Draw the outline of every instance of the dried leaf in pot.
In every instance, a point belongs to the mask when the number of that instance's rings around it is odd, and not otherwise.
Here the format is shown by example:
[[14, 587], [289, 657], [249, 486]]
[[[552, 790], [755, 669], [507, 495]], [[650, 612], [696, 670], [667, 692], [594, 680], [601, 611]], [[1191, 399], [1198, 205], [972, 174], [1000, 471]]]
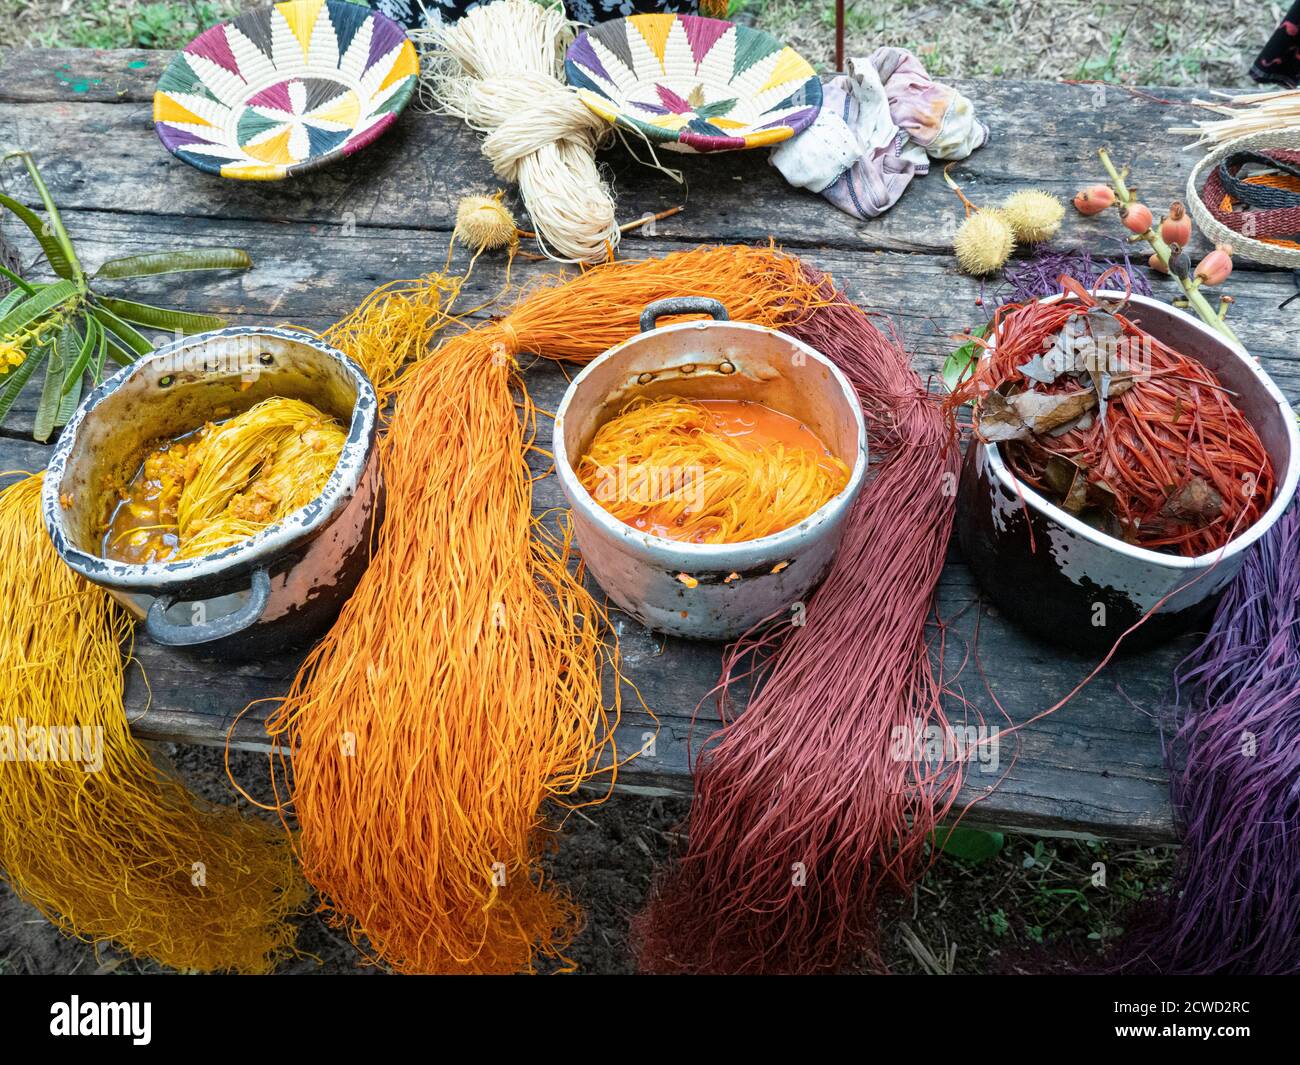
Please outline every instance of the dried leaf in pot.
[[[998, 392], [990, 392], [980, 400], [977, 431], [980, 438], [989, 444], [1028, 439], [1032, 436], [1052, 433], [1075, 422], [1097, 405], [1097, 392], [1089, 388], [1065, 393], [1046, 393], [1030, 390], [1007, 397]], [[1132, 377], [1111, 379], [1108, 390], [1111, 397], [1118, 396], [1133, 386]]]
[[1193, 476], [1184, 486], [1171, 494], [1161, 509], [1161, 515], [1174, 520], [1190, 523], [1199, 526], [1207, 524], [1221, 515], [1223, 506], [1222, 496], [1212, 485], [1199, 476]]

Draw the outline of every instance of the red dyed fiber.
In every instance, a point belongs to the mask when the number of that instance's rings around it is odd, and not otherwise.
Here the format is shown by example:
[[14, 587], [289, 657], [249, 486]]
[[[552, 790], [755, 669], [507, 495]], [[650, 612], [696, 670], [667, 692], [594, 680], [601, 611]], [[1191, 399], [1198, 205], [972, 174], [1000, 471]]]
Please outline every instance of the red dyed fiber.
[[[1195, 556], [1214, 551], [1259, 519], [1274, 497], [1274, 470], [1257, 434], [1209, 369], [1155, 339], [1124, 315], [1116, 313], [1127, 339], [1143, 343], [1147, 365], [1140, 367], [1133, 387], [1109, 401], [1106, 420], [1056, 436], [1002, 444], [1002, 454], [1018, 479], [1050, 497], [1044, 471], [1051, 455], [1066, 458], [1086, 471], [1089, 481], [1106, 484], [1113, 491], [1115, 515], [1128, 538], [1145, 548]], [[1017, 368], [1048, 349], [1048, 341], [1080, 307], [1076, 301], [1046, 304], [1036, 301], [1000, 306], [987, 334], [994, 342], [991, 356], [978, 362], [975, 372], [949, 398], [954, 407], [977, 400], [991, 389], [1030, 382]], [[1168, 501], [1195, 478], [1208, 482], [1223, 500], [1217, 516], [1202, 524], [1181, 521], [1165, 512]], [[1097, 302], [1076, 280], [1062, 277], [1062, 284], [1087, 307]], [[1053, 393], [1078, 389], [1078, 384], [1056, 384], [1039, 390]]]
[[[959, 459], [955, 422], [908, 364], [907, 354], [823, 276], [804, 267], [830, 302], [787, 331], [832, 358], [852, 381], [867, 415], [872, 475], [852, 511], [832, 571], [807, 604], [800, 626], [787, 619], [752, 632], [727, 648], [716, 696], [723, 723], [699, 758], [687, 848], [679, 863], [660, 878], [633, 930], [642, 970], [667, 973], [813, 973], [834, 971], [864, 952], [876, 962], [876, 901], [883, 889], [907, 890], [927, 863], [926, 838], [952, 807], [961, 783], [960, 767], [897, 757], [898, 736], [946, 724], [927, 647], [926, 625], [951, 528]], [[743, 715], [733, 713], [734, 687], [752, 681], [757, 687]]]

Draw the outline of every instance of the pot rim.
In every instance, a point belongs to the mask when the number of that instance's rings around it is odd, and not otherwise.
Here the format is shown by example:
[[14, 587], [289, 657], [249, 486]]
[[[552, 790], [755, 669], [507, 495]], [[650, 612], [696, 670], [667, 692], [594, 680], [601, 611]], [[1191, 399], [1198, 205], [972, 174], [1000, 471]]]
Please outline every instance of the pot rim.
[[[1002, 459], [997, 445], [973, 440], [972, 445], [980, 447], [992, 474], [1003, 488], [1023, 499], [1025, 503], [1079, 537], [1131, 559], [1166, 568], [1191, 571], [1211, 567], [1240, 553], [1260, 539], [1277, 521], [1290, 504], [1300, 480], [1300, 428], [1291, 406], [1272, 379], [1242, 345], [1234, 343], [1192, 315], [1154, 298], [1114, 289], [1096, 290], [1097, 296], [1124, 300], [1179, 315], [1210, 339], [1222, 345], [1251, 371], [1277, 405], [1287, 433], [1290, 451], [1287, 467], [1277, 484], [1273, 501], [1256, 522], [1216, 550], [1197, 556], [1176, 555], [1128, 544], [1093, 528], [1049, 501], [1034, 489], [1016, 479]], [[1046, 305], [1065, 299], [1078, 299], [1073, 294], [1060, 293], [1039, 300]]]
[[[59, 554], [72, 569], [95, 583], [122, 590], [146, 593], [234, 577], [302, 542], [310, 539], [333, 520], [341, 505], [354, 495], [365, 472], [373, 445], [378, 405], [374, 389], [360, 365], [336, 348], [305, 332], [274, 327], [238, 326], [183, 337], [136, 359], [102, 383], [87, 396], [62, 432], [45, 471], [42, 489], [42, 513], [46, 528]], [[319, 496], [251, 537], [215, 553], [197, 558], [161, 563], [127, 563], [88, 553], [70, 544], [63, 522], [59, 491], [68, 460], [86, 417], [130, 378], [155, 362], [227, 337], [271, 337], [309, 346], [337, 361], [357, 389], [344, 449]], [[364, 443], [362, 454], [349, 457], [348, 450]]]
[[[782, 556], [799, 546], [808, 532], [839, 520], [853, 503], [865, 479], [868, 462], [868, 443], [865, 422], [857, 395], [841, 370], [826, 355], [784, 332], [754, 323], [725, 320], [679, 322], [635, 334], [591, 361], [569, 384], [554, 418], [552, 449], [556, 474], [567, 497], [607, 533], [625, 541], [635, 542], [640, 550], [647, 551], [666, 567], [681, 569], [705, 569], [734, 562], [738, 548], [764, 558]], [[723, 328], [774, 334], [829, 370], [849, 405], [857, 430], [857, 454], [847, 484], [834, 496], [795, 526], [756, 539], [715, 544], [698, 544], [676, 540], [637, 530], [614, 517], [581, 484], [568, 457], [563, 430], [568, 409], [587, 380], [598, 368], [628, 347], [653, 334]]]

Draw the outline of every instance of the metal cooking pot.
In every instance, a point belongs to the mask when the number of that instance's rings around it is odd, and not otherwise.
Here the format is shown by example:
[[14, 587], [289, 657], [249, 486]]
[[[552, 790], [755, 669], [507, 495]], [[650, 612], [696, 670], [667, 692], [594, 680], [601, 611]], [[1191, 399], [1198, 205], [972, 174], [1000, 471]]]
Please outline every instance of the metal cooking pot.
[[[1220, 550], [1193, 558], [1140, 548], [1103, 534], [1015, 480], [995, 445], [972, 440], [967, 452], [957, 503], [957, 529], [961, 547], [981, 587], [1003, 612], [1037, 635], [1086, 652], [1109, 649], [1118, 637], [1159, 603], [1155, 613], [1125, 641], [1126, 648], [1149, 646], [1191, 628], [1204, 620], [1240, 567], [1244, 552], [1272, 527], [1292, 500], [1300, 474], [1300, 434], [1290, 404], [1253, 358], [1198, 319], [1156, 300], [1133, 294], [1125, 315], [1163, 343], [1209, 367], [1235, 395], [1234, 401], [1254, 427], [1273, 462], [1277, 486], [1275, 498], [1261, 519]], [[1105, 290], [1100, 296], [1121, 301], [1125, 293]]]
[[[326, 629], [356, 585], [367, 563], [370, 528], [379, 513], [380, 477], [375, 443], [377, 399], [361, 368], [338, 350], [304, 334], [280, 329], [238, 327], [187, 337], [141, 358], [93, 390], [62, 433], [46, 472], [42, 501], [45, 523], [60, 557], [80, 575], [104, 587], [144, 623], [150, 638], [163, 645], [198, 648], [206, 655], [237, 658], [266, 655], [304, 645]], [[243, 542], [202, 558], [164, 563], [130, 564], [101, 557], [101, 533], [117, 499], [115, 488], [130, 478], [149, 449], [213, 420], [227, 418], [273, 396], [303, 399], [336, 418], [349, 429], [340, 459], [320, 495], [308, 505]]]
[[[573, 380], [559, 407], [554, 426], [555, 467], [563, 491], [573, 511], [576, 538], [589, 571], [618, 606], [650, 628], [691, 638], [732, 639], [768, 617], [796, 608], [827, 572], [842, 534], [843, 524], [863, 483], [867, 465], [867, 436], [858, 400], [848, 380], [827, 357], [786, 334], [757, 325], [730, 322], [724, 306], [715, 300], [684, 298], [651, 303], [641, 316], [641, 333], [598, 357]], [[801, 420], [852, 470], [846, 488], [797, 526], [760, 539], [730, 544], [690, 544], [656, 536], [624, 524], [599, 505], [578, 480], [574, 468], [600, 426], [633, 399], [646, 398], [751, 399]], [[707, 313], [714, 319], [656, 327], [660, 315]]]

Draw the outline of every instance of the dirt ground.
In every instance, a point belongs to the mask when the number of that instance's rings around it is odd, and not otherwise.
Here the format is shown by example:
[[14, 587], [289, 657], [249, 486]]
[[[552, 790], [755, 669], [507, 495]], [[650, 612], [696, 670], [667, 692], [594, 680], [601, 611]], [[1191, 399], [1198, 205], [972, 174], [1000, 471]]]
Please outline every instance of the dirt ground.
[[[909, 898], [892, 900], [883, 914], [883, 956], [890, 970], [897, 973], [985, 973], [1015, 969], [1017, 958], [1033, 955], [1045, 945], [1054, 957], [1093, 958], [1120, 933], [1131, 904], [1164, 887], [1173, 863], [1169, 848], [1136, 848], [1117, 842], [1037, 839], [1008, 835], [996, 856], [973, 864], [943, 855]], [[669, 860], [689, 808], [685, 800], [617, 795], [605, 804], [572, 814], [558, 836], [558, 849], [546, 859], [548, 877], [570, 889], [586, 913], [586, 924], [568, 953], [584, 974], [622, 974], [636, 972], [628, 942], [629, 921], [644, 903], [653, 871]], [[101, 973], [130, 974], [168, 972], [155, 963], [134, 959], [108, 945], [94, 946], [64, 937], [37, 912], [0, 883], [0, 974]], [[298, 958], [285, 961], [277, 971], [282, 974], [377, 973], [342, 933], [315, 914], [301, 918]], [[234, 801], [220, 749], [167, 746], [164, 752], [193, 790], [214, 801]], [[231, 761], [239, 784], [258, 796], [266, 777], [264, 757], [237, 753]], [[1094, 862], [1107, 863], [1109, 886], [1097, 889], [1090, 882]]]

